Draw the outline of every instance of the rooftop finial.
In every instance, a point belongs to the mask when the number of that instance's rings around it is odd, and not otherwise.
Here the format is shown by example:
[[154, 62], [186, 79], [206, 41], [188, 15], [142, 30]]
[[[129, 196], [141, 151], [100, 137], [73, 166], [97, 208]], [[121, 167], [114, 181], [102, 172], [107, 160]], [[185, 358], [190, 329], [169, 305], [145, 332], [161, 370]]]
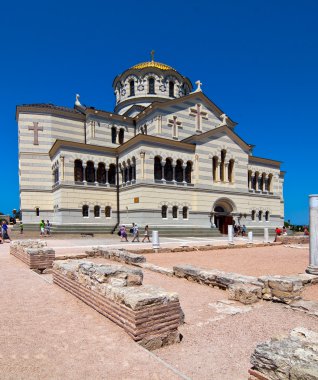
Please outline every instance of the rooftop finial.
[[154, 56], [155, 52], [153, 49], [150, 53], [151, 57], [151, 61], [153, 62], [154, 60]]
[[200, 80], [196, 81], [195, 84], [197, 85], [197, 89], [193, 92], [202, 92], [201, 85], [202, 87], [202, 82], [200, 82]]

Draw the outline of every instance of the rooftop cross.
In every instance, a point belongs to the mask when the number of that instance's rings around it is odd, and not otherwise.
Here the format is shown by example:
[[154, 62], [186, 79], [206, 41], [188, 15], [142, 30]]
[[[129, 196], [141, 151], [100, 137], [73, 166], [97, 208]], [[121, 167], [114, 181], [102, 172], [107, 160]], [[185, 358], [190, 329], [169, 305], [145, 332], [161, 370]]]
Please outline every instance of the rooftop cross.
[[39, 127], [38, 124], [40, 123], [36, 122], [33, 122], [33, 126], [29, 126], [28, 129], [29, 130], [33, 130], [34, 132], [34, 138], [33, 145], [39, 145], [38, 137], [38, 133], [39, 131], [43, 131], [43, 127]]
[[155, 52], [153, 49], [150, 53], [151, 57], [151, 61], [154, 61], [154, 56]]

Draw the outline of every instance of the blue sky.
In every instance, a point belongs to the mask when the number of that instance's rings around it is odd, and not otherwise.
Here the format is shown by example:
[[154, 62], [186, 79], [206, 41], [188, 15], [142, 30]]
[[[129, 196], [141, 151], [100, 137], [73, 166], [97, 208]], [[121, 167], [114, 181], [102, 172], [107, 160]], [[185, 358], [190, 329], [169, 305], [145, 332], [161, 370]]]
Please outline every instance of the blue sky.
[[76, 92], [84, 104], [111, 111], [115, 104], [111, 85], [115, 76], [136, 63], [149, 60], [149, 51], [156, 50], [155, 60], [171, 65], [194, 82], [198, 79], [202, 80], [204, 93], [238, 124], [236, 131], [246, 142], [256, 145], [254, 155], [284, 161], [282, 169], [287, 171], [284, 191], [285, 201], [285, 219], [300, 224], [308, 223], [308, 195], [318, 193], [318, 177], [316, 173], [317, 131], [318, 47], [318, 2], [313, 0], [245, 0], [233, 0], [189, 2], [185, 1], [163, 0], [159, 2], [143, 1], [57, 1], [48, 3], [32, 1], [5, 2], [2, 6], [0, 28], [1, 35], [0, 70], [1, 153], [2, 157], [0, 211], [7, 212], [19, 207], [17, 133], [15, 105], [26, 103], [50, 103], [73, 107]]

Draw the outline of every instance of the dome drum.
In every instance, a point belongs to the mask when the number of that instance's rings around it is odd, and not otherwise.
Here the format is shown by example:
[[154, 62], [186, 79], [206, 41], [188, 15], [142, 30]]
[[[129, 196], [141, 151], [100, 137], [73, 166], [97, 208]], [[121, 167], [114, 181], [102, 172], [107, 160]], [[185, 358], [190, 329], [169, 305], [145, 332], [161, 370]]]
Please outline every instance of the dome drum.
[[154, 102], [165, 101], [169, 99], [178, 98], [189, 94], [192, 89], [192, 84], [188, 78], [184, 77], [171, 67], [157, 62], [151, 61], [138, 64], [127, 70], [122, 74], [116, 77], [113, 83], [113, 86], [116, 98], [116, 103], [115, 112], [122, 114], [127, 109], [127, 105], [139, 105], [147, 106]]

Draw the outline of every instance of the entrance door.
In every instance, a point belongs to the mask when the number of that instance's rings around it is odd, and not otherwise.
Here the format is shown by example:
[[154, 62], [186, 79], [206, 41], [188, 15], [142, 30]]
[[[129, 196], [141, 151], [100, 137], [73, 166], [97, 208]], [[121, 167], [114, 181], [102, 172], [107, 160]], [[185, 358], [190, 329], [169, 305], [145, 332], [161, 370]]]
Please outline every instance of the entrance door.
[[228, 225], [232, 225], [233, 221], [233, 217], [231, 216], [217, 215], [216, 218], [216, 225], [221, 233], [223, 234], [227, 234], [228, 232]]

